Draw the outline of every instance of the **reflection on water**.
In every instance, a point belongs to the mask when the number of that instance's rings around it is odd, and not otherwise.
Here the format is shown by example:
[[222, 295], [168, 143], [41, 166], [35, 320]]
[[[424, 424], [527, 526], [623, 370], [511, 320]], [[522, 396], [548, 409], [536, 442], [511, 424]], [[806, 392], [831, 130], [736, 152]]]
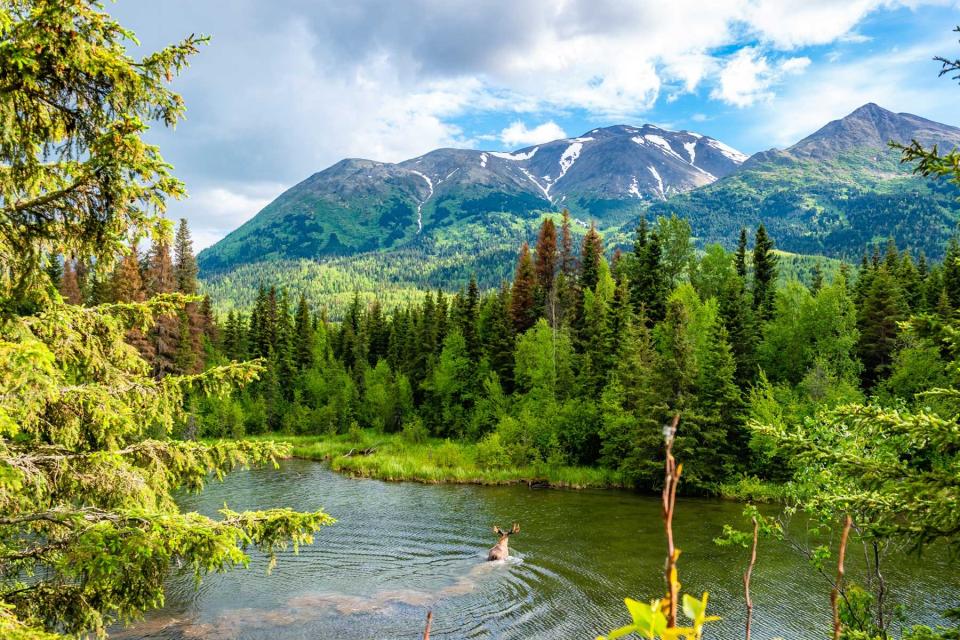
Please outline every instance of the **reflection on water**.
[[[396, 484], [340, 477], [316, 462], [286, 461], [280, 470], [244, 471], [181, 501], [184, 508], [213, 515], [226, 502], [233, 510], [283, 506], [304, 510], [323, 508], [339, 519], [337, 525], [322, 532], [314, 545], [281, 556], [276, 570], [267, 576], [265, 559], [256, 556], [249, 569], [207, 577], [198, 589], [187, 572], [172, 574], [167, 586], [167, 606], [135, 626], [112, 635], [132, 639], [253, 640], [419, 638], [427, 608], [434, 611], [433, 639], [490, 638], [520, 639], [589, 638], [625, 623], [624, 595], [646, 600], [661, 593], [663, 539], [658, 500], [625, 492], [531, 490], [527, 488]], [[709, 591], [712, 611], [724, 617], [710, 637], [740, 637], [743, 623], [741, 581], [745, 551], [714, 546], [724, 523], [739, 522], [740, 505], [720, 501], [681, 499], [675, 521], [684, 589], [693, 592]], [[829, 625], [828, 588], [799, 555], [779, 544], [762, 542], [753, 584], [755, 637], [818, 638]], [[956, 603], [960, 579], [947, 558], [899, 559], [887, 566], [886, 579], [911, 613], [937, 622], [936, 613]], [[495, 541], [491, 523], [520, 521], [523, 532], [511, 538], [511, 558], [504, 562], [484, 562], [486, 551]]]

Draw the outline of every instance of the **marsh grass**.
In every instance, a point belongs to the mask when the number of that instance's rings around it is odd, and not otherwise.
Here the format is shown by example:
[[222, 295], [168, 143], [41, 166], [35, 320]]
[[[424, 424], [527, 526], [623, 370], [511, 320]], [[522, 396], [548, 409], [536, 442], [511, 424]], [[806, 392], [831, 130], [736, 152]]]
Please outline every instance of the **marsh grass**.
[[256, 440], [273, 440], [291, 443], [294, 457], [328, 462], [332, 470], [352, 476], [373, 478], [390, 481], [411, 481], [436, 484], [445, 483], [500, 485], [521, 483], [559, 488], [608, 488], [625, 486], [622, 477], [614, 471], [600, 468], [557, 465], [543, 463], [518, 467], [491, 467], [478, 463], [477, 444], [431, 438], [419, 443], [410, 443], [400, 434], [383, 434], [368, 430], [357, 430], [347, 434], [315, 436], [291, 436], [280, 434], [269, 434], [249, 438]]

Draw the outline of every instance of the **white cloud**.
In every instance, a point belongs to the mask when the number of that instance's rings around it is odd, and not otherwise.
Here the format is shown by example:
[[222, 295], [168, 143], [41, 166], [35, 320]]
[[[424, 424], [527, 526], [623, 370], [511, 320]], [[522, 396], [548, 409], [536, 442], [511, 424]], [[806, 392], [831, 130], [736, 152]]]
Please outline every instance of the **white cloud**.
[[529, 129], [522, 121], [515, 121], [500, 132], [500, 140], [508, 147], [522, 147], [535, 145], [567, 137], [566, 132], [552, 120]]
[[177, 205], [177, 217], [186, 217], [192, 221], [192, 231], [195, 249], [199, 250], [214, 243], [230, 231], [250, 218], [266, 206], [286, 189], [286, 185], [270, 182], [256, 182], [239, 185], [204, 187], [195, 189], [189, 198]]
[[902, 49], [887, 51], [849, 61], [813, 67], [801, 77], [785, 85], [776, 99], [762, 106], [762, 110], [751, 117], [755, 124], [752, 135], [770, 145], [786, 146], [813, 132], [831, 120], [843, 117], [867, 102], [874, 102], [887, 109], [897, 112], [908, 112], [949, 124], [959, 125], [956, 108], [960, 92], [956, 84], [937, 77], [938, 66], [929, 59], [932, 51], [947, 51], [956, 46], [953, 38]]
[[711, 93], [711, 97], [739, 107], [747, 107], [755, 103], [770, 100], [775, 96], [771, 88], [786, 75], [803, 72], [812, 62], [808, 57], [793, 57], [771, 64], [766, 57], [755, 48], [750, 47], [741, 49], [728, 59], [719, 74], [718, 85]]

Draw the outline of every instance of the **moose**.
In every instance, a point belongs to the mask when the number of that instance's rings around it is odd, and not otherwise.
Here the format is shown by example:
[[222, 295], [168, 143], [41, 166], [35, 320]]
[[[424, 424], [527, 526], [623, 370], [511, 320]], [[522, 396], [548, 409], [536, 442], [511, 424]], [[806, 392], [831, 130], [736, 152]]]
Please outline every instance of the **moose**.
[[505, 531], [498, 526], [493, 526], [493, 532], [499, 536], [498, 543], [489, 550], [487, 560], [489, 561], [500, 560], [504, 560], [509, 556], [508, 541], [509, 536], [520, 532], [520, 527], [518, 523], [514, 523], [512, 527], [509, 531]]

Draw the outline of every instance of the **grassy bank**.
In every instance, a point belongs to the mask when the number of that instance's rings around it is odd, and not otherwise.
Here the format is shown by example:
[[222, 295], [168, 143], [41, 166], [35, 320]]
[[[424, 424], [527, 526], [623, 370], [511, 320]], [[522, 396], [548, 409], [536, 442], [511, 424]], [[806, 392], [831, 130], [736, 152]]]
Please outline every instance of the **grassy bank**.
[[364, 430], [348, 434], [325, 436], [288, 436], [281, 433], [255, 437], [291, 443], [293, 456], [306, 459], [327, 461], [333, 470], [352, 476], [374, 478], [391, 481], [413, 481], [427, 483], [449, 483], [494, 485], [526, 483], [559, 488], [610, 488], [623, 486], [620, 475], [612, 471], [598, 468], [540, 464], [520, 467], [486, 467], [477, 463], [477, 448], [475, 444], [431, 438], [419, 443], [410, 443], [397, 434], [384, 434]]

